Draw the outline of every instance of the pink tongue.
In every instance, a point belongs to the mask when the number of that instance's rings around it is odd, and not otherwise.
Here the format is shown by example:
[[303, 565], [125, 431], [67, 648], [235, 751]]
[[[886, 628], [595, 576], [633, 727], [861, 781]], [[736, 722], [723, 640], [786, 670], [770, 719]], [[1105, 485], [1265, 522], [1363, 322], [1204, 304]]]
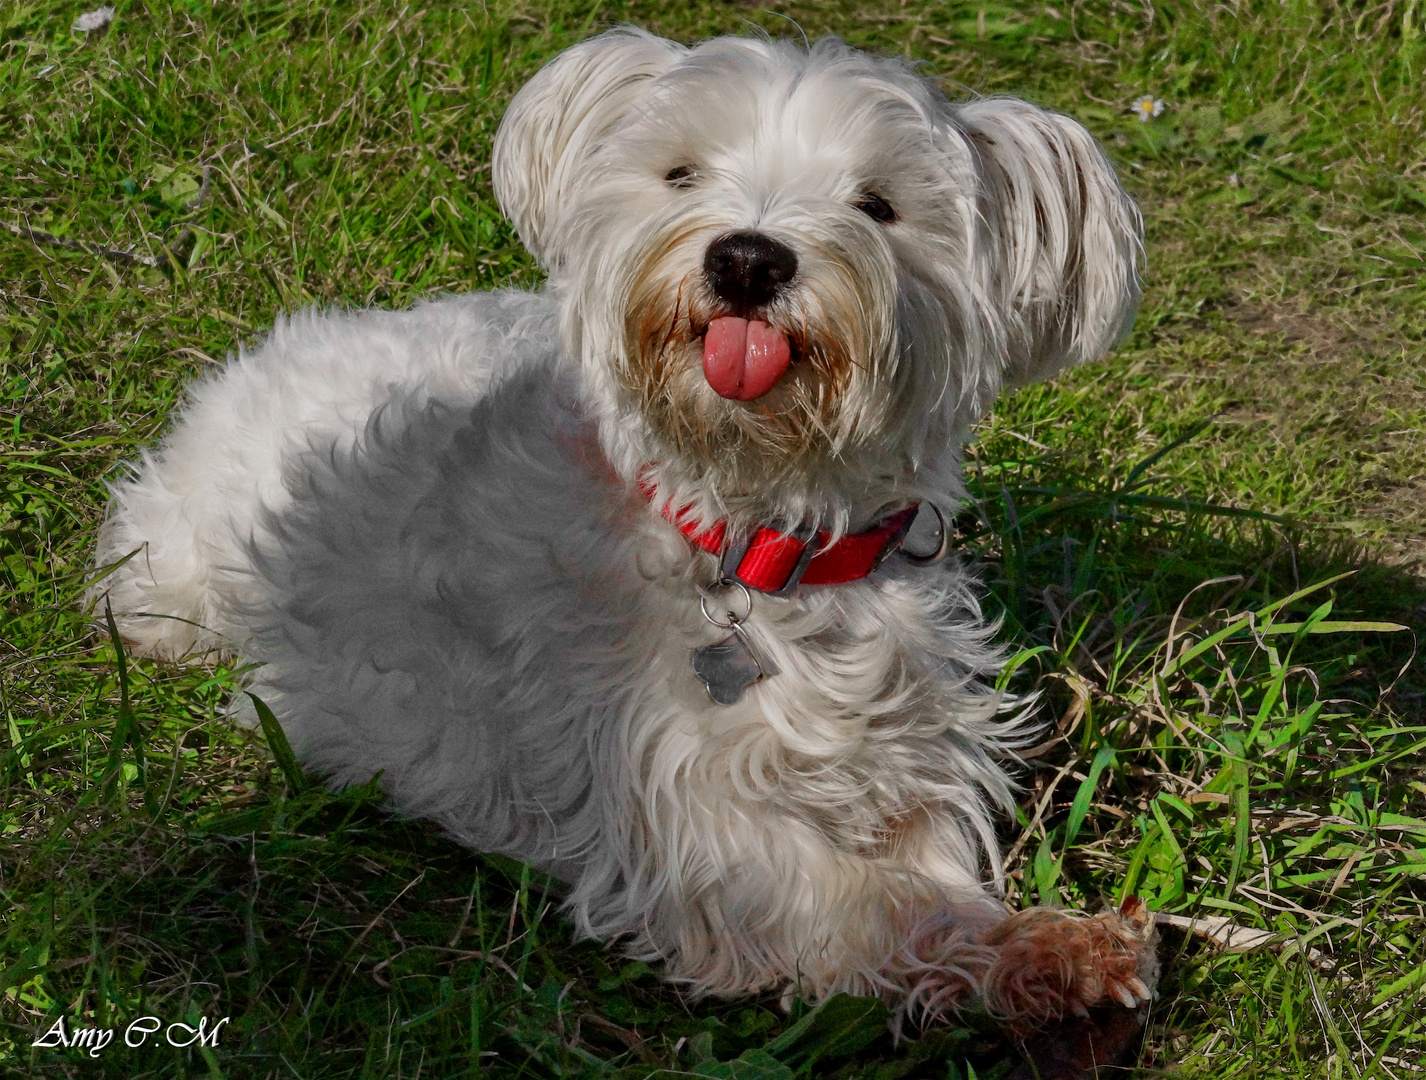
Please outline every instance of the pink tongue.
[[790, 346], [786, 336], [764, 322], [733, 317], [724, 317], [711, 320], [705, 339], [703, 366], [707, 383], [721, 396], [742, 401], [751, 401], [767, 393], [778, 381], [790, 363]]

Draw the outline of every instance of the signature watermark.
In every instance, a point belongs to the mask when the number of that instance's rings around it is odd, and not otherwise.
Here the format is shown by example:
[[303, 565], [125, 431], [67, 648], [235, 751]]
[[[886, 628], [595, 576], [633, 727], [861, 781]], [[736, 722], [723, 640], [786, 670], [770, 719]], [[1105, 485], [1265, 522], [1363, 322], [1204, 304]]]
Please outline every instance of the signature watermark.
[[[166, 1022], [157, 1016], [144, 1016], [135, 1019], [122, 1029], [123, 1043], [131, 1049], [150, 1044], [177, 1047], [217, 1047], [223, 1026], [229, 1023], [230, 1017], [224, 1017], [211, 1023], [207, 1017], [199, 1017], [196, 1026], [181, 1022]], [[86, 1051], [91, 1058], [97, 1058], [113, 1041], [120, 1028], [69, 1027], [62, 1016], [46, 1031], [32, 1042], [31, 1046], [37, 1048], [65, 1048]]]

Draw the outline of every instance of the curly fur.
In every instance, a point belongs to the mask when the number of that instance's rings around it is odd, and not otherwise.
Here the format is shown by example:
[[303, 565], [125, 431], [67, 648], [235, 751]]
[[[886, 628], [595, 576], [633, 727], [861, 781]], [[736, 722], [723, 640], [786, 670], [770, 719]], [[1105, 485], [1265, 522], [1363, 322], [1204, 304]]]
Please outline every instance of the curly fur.
[[[380, 776], [397, 807], [439, 822], [463, 843], [539, 863], [572, 883], [567, 908], [581, 933], [614, 940], [703, 992], [880, 993], [936, 1012], [973, 1003], [1034, 1024], [1138, 986], [1106, 976], [1128, 931], [1043, 910], [1008, 920], [998, 892], [993, 813], [1011, 805], [1004, 758], [1023, 732], [989, 685], [999, 661], [969, 573], [953, 559], [930, 570], [892, 559], [866, 580], [756, 598], [746, 631], [779, 671], [728, 707], [713, 704], [690, 667], [691, 651], [722, 636], [700, 613], [698, 592], [718, 567], [650, 508], [638, 481], [700, 521], [819, 523], [834, 533], [863, 527], [890, 506], [960, 499], [960, 446], [999, 390], [1103, 353], [1128, 326], [1137, 294], [1139, 217], [1092, 138], [1073, 120], [1012, 100], [948, 103], [928, 79], [827, 38], [810, 47], [725, 37], [690, 49], [631, 29], [596, 36], [557, 57], [515, 98], [496, 141], [493, 176], [502, 205], [550, 276], [546, 290], [440, 298], [401, 313], [303, 312], [193, 388], [169, 435], [117, 481], [96, 560], [120, 565], [97, 583], [135, 652], [176, 659], [228, 651], [255, 665], [250, 688], [273, 708], [305, 762], [337, 784]], [[745, 403], [716, 395], [699, 372], [701, 341], [721, 302], [700, 268], [711, 241], [751, 228], [797, 252], [798, 276], [759, 315], [796, 345], [799, 360], [765, 397]], [[856, 209], [869, 191], [897, 209], [889, 224]]]

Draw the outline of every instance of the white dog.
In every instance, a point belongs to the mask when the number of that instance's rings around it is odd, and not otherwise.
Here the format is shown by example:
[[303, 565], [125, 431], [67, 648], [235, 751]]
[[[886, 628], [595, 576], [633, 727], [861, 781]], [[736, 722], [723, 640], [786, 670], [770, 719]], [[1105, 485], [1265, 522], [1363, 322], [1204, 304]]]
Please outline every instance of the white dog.
[[461, 842], [542, 865], [572, 884], [566, 908], [581, 933], [616, 940], [702, 992], [872, 993], [928, 1011], [983, 1008], [1020, 1032], [1104, 1002], [1135, 1008], [1149, 996], [1151, 948], [1139, 913], [1084, 916], [1038, 908], [1010, 917], [1000, 900], [993, 811], [1012, 804], [1003, 759], [1024, 733], [987, 682], [999, 663], [969, 575], [955, 562], [897, 555], [917, 507], [951, 507], [961, 498], [960, 447], [1000, 390], [1100, 355], [1126, 331], [1136, 303], [1141, 220], [1091, 136], [1071, 119], [1007, 98], [949, 104], [928, 79], [827, 38], [810, 47], [725, 37], [690, 48], [627, 28], [586, 40], [553, 60], [514, 99], [496, 139], [492, 177], [500, 203], [550, 277], [546, 290], [443, 298], [402, 313], [301, 313], [197, 386], [167, 438], [116, 485], [97, 560], [121, 565], [96, 585], [136, 652], [174, 659], [223, 650], [257, 665], [250, 688], [273, 708], [305, 762], [337, 784], [380, 776], [396, 807], [436, 820]]

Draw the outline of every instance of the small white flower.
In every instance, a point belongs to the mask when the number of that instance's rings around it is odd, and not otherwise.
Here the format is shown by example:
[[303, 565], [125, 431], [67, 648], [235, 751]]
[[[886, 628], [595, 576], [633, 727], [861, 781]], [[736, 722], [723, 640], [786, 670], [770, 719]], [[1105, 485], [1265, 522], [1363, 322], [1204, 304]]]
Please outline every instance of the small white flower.
[[1150, 95], [1143, 95], [1133, 103], [1132, 110], [1138, 117], [1140, 121], [1146, 123], [1152, 119], [1160, 116], [1164, 110], [1164, 102]]
[[106, 5], [82, 14], [75, 19], [72, 28], [75, 32], [85, 33], [100, 29], [113, 20], [115, 10], [112, 6]]

